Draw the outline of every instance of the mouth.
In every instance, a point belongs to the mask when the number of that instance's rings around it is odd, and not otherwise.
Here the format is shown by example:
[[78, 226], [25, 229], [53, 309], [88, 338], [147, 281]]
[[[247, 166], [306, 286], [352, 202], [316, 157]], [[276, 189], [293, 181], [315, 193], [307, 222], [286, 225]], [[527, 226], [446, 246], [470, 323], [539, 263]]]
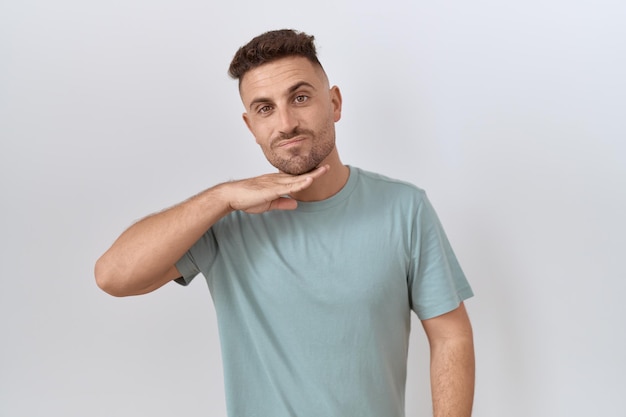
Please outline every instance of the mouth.
[[280, 148], [286, 148], [297, 145], [307, 139], [303, 136], [298, 136], [293, 138], [292, 138], [278, 142], [277, 147]]

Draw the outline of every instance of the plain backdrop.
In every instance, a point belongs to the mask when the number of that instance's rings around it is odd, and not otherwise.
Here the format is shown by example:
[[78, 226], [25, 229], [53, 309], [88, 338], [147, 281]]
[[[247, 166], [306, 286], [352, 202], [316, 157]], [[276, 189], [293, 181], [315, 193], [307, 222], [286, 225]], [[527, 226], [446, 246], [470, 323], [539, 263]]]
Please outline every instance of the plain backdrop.
[[[149, 295], [119, 299], [99, 291], [93, 279], [93, 263], [126, 227], [146, 215], [172, 205], [216, 183], [273, 171], [242, 122], [237, 86], [225, 73], [235, 50], [256, 35], [270, 29], [293, 28], [315, 34], [322, 63], [345, 97], [343, 117], [337, 126], [339, 150], [344, 162], [411, 182], [427, 190], [477, 296], [466, 302], [476, 332], [477, 370], [475, 417], [626, 416], [625, 254], [626, 236], [626, 5], [622, 0], [438, 1], [300, 1], [125, 0], [95, 1], [0, 0], [0, 417], [225, 416], [220, 352], [212, 302], [203, 278], [184, 289], [172, 283]], [[430, 416], [427, 346], [419, 321], [414, 318], [407, 389], [407, 416]]]

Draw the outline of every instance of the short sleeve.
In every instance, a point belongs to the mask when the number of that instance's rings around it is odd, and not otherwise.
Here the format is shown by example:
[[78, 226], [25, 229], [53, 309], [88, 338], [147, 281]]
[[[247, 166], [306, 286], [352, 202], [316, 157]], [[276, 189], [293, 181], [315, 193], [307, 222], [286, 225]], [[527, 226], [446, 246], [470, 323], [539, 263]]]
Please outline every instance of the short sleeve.
[[207, 273], [211, 266], [217, 254], [218, 245], [214, 234], [213, 229], [209, 229], [176, 263], [176, 267], [182, 276], [174, 281], [186, 287], [199, 273]]
[[411, 307], [420, 319], [429, 319], [449, 312], [457, 308], [462, 301], [473, 296], [472, 290], [461, 268], [438, 218], [426, 195], [422, 192], [422, 199], [417, 206], [412, 233], [412, 249], [408, 281]]

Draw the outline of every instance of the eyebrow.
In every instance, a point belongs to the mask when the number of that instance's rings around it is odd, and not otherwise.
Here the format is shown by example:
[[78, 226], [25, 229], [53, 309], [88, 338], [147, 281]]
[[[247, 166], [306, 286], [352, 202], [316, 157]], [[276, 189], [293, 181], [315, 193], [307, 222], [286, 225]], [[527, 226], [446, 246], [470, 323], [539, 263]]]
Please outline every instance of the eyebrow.
[[[300, 81], [292, 86], [287, 90], [288, 94], [291, 94], [299, 89], [304, 86], [313, 89], [315, 92], [316, 88], [310, 83], [305, 81]], [[260, 98], [256, 98], [249, 104], [249, 109], [252, 110], [253, 106], [260, 103], [267, 103], [272, 102], [272, 100], [268, 98], [264, 97], [258, 97]]]

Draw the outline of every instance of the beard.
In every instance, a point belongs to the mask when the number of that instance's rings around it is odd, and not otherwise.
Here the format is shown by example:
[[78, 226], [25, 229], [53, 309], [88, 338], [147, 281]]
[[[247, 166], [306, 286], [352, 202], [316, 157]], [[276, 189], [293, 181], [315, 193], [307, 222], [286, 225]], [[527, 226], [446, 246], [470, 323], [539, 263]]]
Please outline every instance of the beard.
[[[292, 175], [301, 175], [313, 171], [325, 160], [335, 147], [335, 137], [333, 125], [324, 128], [317, 134], [311, 130], [297, 128], [288, 134], [282, 134], [278, 137], [272, 139], [269, 149], [263, 150], [268, 161], [276, 168], [280, 171]], [[285, 151], [288, 155], [279, 155], [275, 150], [277, 145], [281, 142], [298, 136], [306, 136], [311, 142], [310, 150], [307, 151], [298, 146], [292, 148]]]

